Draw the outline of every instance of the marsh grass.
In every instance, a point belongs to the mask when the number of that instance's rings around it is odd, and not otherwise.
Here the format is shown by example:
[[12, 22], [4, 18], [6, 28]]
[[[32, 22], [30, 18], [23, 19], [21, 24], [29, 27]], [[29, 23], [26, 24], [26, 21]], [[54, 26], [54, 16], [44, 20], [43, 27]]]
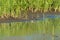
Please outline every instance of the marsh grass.
[[[21, 13], [22, 15], [21, 10], [28, 11], [26, 10], [31, 10], [33, 12], [39, 11], [38, 10], [42, 12], [46, 12], [50, 11], [50, 12], [54, 10], [56, 13], [57, 9], [60, 13], [60, 0], [0, 0], [0, 16], [2, 16], [3, 14], [3, 16], [7, 14], [8, 15], [12, 14], [10, 15], [13, 17], [18, 17]], [[26, 13], [25, 12], [25, 14], [26, 14]]]

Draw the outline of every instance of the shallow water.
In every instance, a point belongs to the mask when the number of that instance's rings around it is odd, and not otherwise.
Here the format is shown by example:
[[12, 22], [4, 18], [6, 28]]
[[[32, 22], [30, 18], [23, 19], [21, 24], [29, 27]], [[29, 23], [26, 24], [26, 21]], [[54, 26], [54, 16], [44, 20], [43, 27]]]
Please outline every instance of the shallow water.
[[[8, 36], [2, 37], [0, 37], [1, 40], [52, 40], [53, 37], [54, 39], [55, 40], [60, 40], [60, 34], [56, 34], [53, 36], [50, 34], [44, 34], [46, 35], [42, 34], [35, 34], [31, 35], [21, 36], [12, 36], [6, 37]], [[52, 20], [55, 18], [60, 18], [60, 15], [44, 15], [44, 17], [40, 18], [33, 19], [33, 21], [37, 21], [35, 20], [39, 21], [37, 20], [41, 21], [39, 20], [45, 20], [46, 18], [50, 18]], [[28, 22], [32, 20], [14, 20], [16, 21], [12, 20], [10, 21], [4, 21], [8, 23], [11, 22], [24, 22], [28, 21]]]
[[22, 36], [11, 36], [7, 37], [7, 36], [1, 38], [1, 40], [52, 40], [52, 38], [56, 38], [53, 40], [60, 40], [60, 36], [53, 36], [49, 34], [44, 34], [46, 35], [40, 34], [34, 34], [34, 35]]
[[52, 36], [51, 35], [47, 35], [39, 34], [33, 34], [35, 35], [23, 36], [12, 36], [8, 37], [4, 37], [0, 40], [44, 40], [42, 39], [51, 40], [52, 38]]

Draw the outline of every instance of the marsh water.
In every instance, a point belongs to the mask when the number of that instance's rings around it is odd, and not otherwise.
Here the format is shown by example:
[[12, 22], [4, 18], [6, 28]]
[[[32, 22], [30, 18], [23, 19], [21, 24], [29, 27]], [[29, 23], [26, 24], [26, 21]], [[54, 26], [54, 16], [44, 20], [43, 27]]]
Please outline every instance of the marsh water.
[[49, 34], [44, 34], [46, 35], [42, 34], [34, 34], [32, 35], [21, 36], [11, 36], [7, 37], [9, 36], [1, 37], [0, 40], [53, 40], [54, 37], [54, 40], [60, 40], [60, 36], [53, 36]]
[[[41, 33], [42, 34], [38, 33], [35, 33], [35, 34], [23, 36], [8, 36], [0, 37], [0, 40], [56, 40], [60, 40], [60, 34], [58, 33], [57, 33], [54, 35], [49, 34], [45, 34]], [[53, 15], [49, 14], [47, 15], [40, 15], [43, 17], [38, 17], [33, 19], [27, 20], [10, 20], [3, 22], [1, 23], [5, 23], [6, 22], [6, 23], [15, 22], [24, 22], [28, 21], [28, 22], [32, 20], [34, 21], [38, 21], [42, 20], [42, 21], [46, 19], [46, 18], [50, 18], [52, 20], [55, 18], [60, 18], [60, 15]], [[53, 38], [54, 38], [55, 39], [53, 39]]]

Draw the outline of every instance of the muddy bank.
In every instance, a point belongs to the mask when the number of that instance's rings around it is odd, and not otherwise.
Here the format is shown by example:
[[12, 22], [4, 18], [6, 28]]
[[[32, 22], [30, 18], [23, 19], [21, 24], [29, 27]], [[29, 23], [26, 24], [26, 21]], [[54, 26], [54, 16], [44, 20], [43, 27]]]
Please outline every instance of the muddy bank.
[[48, 17], [53, 18], [57, 17], [54, 15], [60, 16], [60, 12], [49, 12], [41, 13], [40, 11], [36, 12], [34, 12], [28, 11], [25, 16], [24, 12], [22, 12], [20, 16], [16, 17], [14, 17], [10, 15], [6, 17], [6, 16], [1, 17], [0, 15], [0, 23], [7, 22], [22, 22], [34, 20], [43, 20], [43, 16], [45, 18], [46, 17], [50, 18]]

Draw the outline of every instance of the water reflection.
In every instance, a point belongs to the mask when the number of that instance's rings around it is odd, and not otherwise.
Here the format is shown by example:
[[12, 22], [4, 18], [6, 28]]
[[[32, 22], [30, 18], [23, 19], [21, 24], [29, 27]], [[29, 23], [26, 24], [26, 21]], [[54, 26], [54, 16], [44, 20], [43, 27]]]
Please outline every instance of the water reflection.
[[43, 39], [48, 40], [52, 40], [52, 36], [51, 35], [47, 35], [39, 34], [33, 34], [35, 35], [23, 36], [13, 36], [7, 37], [3, 37], [2, 40], [45, 40]]

